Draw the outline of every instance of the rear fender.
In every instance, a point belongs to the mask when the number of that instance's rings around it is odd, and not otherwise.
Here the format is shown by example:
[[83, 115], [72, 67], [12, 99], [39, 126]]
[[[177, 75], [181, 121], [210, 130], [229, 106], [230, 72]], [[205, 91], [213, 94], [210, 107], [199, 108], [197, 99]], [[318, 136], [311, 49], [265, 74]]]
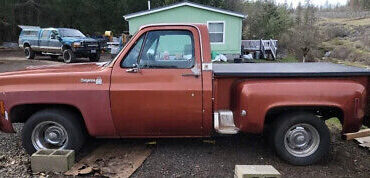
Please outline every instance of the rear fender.
[[[250, 80], [241, 82], [236, 86], [235, 105], [233, 109], [236, 123], [242, 132], [257, 133], [263, 133], [266, 115], [271, 109], [279, 107], [320, 107], [325, 106], [338, 108], [343, 111], [343, 132], [350, 132], [357, 131], [361, 125], [361, 119], [364, 115], [365, 106], [359, 102], [355, 103], [355, 98], [362, 100], [367, 99], [365, 98], [366, 88], [360, 83], [350, 80], [328, 79], [316, 79], [286, 79]], [[243, 110], [248, 114], [245, 115], [241, 114]]]

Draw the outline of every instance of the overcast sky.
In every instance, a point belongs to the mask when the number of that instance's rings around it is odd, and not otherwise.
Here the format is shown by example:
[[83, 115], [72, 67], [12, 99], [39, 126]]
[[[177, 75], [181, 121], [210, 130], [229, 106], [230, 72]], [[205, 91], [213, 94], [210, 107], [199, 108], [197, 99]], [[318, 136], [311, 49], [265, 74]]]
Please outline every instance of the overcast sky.
[[[301, 5], [305, 4], [305, 0], [275, 0], [278, 4], [287, 2], [289, 6], [292, 1], [294, 7], [296, 7], [300, 1], [303, 4]], [[336, 5], [336, 4], [345, 5], [347, 2], [347, 0], [328, 0], [329, 4]], [[311, 3], [315, 5], [316, 6], [318, 6], [325, 5], [325, 4], [327, 0], [311, 0]]]

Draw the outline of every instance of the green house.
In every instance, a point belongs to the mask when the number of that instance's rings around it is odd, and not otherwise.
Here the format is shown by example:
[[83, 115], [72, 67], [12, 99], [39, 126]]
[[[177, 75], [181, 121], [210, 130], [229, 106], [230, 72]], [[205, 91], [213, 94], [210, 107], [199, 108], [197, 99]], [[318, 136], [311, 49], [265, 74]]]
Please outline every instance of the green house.
[[185, 1], [167, 6], [153, 9], [130, 14], [124, 16], [125, 20], [127, 20], [129, 24], [129, 33], [134, 34], [141, 26], [150, 24], [165, 23], [198, 23], [207, 24], [209, 31], [212, 51], [223, 54], [229, 55], [240, 54], [241, 50], [242, 28], [242, 22], [246, 17], [246, 15], [235, 12], [194, 3]]

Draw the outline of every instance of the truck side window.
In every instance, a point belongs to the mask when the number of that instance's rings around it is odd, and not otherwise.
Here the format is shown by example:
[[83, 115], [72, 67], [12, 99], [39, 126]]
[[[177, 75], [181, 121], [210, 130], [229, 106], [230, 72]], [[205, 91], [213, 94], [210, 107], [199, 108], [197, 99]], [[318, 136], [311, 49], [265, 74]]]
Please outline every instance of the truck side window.
[[182, 30], [165, 30], [163, 31], [152, 31], [148, 32], [144, 46], [142, 51], [140, 55], [140, 63], [139, 61], [140, 68], [192, 68], [194, 65], [194, 42], [192, 34], [190, 31]]
[[137, 65], [137, 60], [139, 56], [140, 51], [143, 43], [145, 34], [139, 38], [134, 46], [133, 46], [125, 57], [122, 63], [121, 62], [121, 67], [124, 68], [132, 68], [136, 63]]
[[50, 36], [49, 35], [50, 30], [44, 30], [42, 33], [41, 37], [42, 39], [46, 39]]

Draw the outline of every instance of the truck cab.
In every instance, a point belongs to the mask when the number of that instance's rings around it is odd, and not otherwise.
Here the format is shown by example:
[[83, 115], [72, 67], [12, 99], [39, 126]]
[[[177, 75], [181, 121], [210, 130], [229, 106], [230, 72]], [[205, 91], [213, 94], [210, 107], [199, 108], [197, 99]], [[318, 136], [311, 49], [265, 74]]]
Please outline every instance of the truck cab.
[[19, 37], [19, 47], [23, 48], [25, 55], [27, 59], [33, 59], [37, 55], [48, 55], [54, 59], [58, 59], [59, 56], [62, 56], [65, 63], [69, 63], [73, 62], [77, 58], [84, 57], [88, 57], [90, 61], [95, 62], [99, 61], [101, 50], [100, 46], [97, 40], [87, 37], [82, 33], [79, 30], [67, 28], [45, 28], [25, 26], [20, 26], [22, 30]]

